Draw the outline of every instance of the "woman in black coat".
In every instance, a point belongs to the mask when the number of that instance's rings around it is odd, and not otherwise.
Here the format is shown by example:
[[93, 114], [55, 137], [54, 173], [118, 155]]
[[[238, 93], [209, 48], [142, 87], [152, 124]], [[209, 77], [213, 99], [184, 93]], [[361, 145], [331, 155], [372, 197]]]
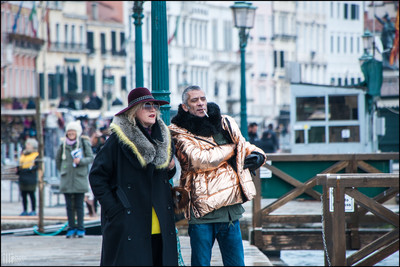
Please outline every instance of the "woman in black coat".
[[116, 114], [110, 127], [112, 133], [94, 160], [89, 176], [90, 185], [95, 196], [101, 205], [102, 245], [101, 265], [162, 266], [178, 266], [177, 242], [174, 218], [174, 207], [169, 180], [176, 171], [173, 156], [173, 146], [168, 128], [160, 118], [159, 105], [169, 104], [168, 102], [154, 99], [149, 90], [145, 88], [135, 88], [128, 95], [128, 107]]

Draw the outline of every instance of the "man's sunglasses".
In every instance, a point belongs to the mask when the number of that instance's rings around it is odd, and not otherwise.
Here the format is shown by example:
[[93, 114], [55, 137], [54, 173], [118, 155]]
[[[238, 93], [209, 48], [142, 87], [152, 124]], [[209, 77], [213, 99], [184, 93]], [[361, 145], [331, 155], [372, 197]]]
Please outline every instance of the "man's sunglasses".
[[155, 110], [159, 110], [160, 109], [160, 105], [159, 104], [151, 103], [146, 103], [143, 105], [143, 109], [150, 111], [154, 108]]

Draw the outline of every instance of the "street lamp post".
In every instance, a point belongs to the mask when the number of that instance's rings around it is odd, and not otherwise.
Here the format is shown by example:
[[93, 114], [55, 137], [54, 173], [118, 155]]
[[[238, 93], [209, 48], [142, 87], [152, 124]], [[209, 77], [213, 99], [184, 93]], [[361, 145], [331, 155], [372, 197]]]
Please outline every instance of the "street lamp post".
[[142, 40], [142, 20], [144, 16], [143, 13], [143, 7], [144, 1], [134, 1], [133, 12], [132, 18], [133, 17], [134, 18], [135, 32], [135, 63], [136, 83], [136, 87], [143, 87], [144, 85], [143, 72], [143, 63]]
[[[167, 22], [166, 1], [151, 1], [151, 18], [152, 58], [152, 93], [156, 99], [170, 102], [169, 80], [168, 57]], [[164, 105], [160, 108], [163, 121], [168, 125], [170, 124], [170, 110], [171, 106], [169, 105]]]
[[245, 49], [246, 47], [250, 29], [253, 28], [254, 24], [255, 13], [256, 7], [252, 6], [252, 4], [248, 2], [235, 2], [233, 6], [231, 6], [235, 28], [239, 28], [239, 37], [241, 57], [241, 110], [240, 114], [241, 120], [241, 131], [246, 140], [248, 139], [247, 128], [247, 112], [246, 101], [247, 103], [246, 94], [246, 89], [245, 66]]
[[[362, 36], [364, 48], [364, 54], [359, 58], [361, 69], [364, 75], [364, 80], [361, 84], [367, 86], [366, 102], [367, 108], [370, 118], [369, 122], [371, 130], [370, 131], [370, 138], [372, 142], [372, 148], [374, 152], [378, 150], [378, 143], [376, 131], [374, 127], [377, 119], [377, 113], [375, 105], [376, 99], [380, 96], [381, 92], [380, 93], [383, 80], [383, 67], [382, 62], [375, 59], [375, 44], [374, 37], [367, 29]], [[370, 49], [372, 49], [372, 55], [369, 53]]]
[[363, 43], [364, 49], [364, 54], [366, 54], [370, 55], [369, 52], [370, 49], [372, 49], [372, 56], [374, 59], [375, 55], [375, 44], [374, 37], [370, 31], [368, 30], [366, 30], [362, 36]]

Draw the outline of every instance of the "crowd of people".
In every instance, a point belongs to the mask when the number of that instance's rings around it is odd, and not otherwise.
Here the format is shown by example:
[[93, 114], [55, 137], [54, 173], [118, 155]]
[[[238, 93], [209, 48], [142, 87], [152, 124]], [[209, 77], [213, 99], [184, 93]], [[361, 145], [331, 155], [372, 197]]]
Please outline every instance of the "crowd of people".
[[[82, 131], [83, 134], [88, 136], [92, 139], [100, 133], [105, 131], [108, 127], [111, 121], [109, 118], [96, 118], [92, 119], [87, 117], [80, 117], [76, 118], [69, 113], [60, 112], [55, 106], [51, 106], [48, 114], [45, 114], [42, 118], [43, 135], [44, 139], [44, 153], [45, 157], [54, 158], [57, 148], [60, 143], [60, 139], [65, 135], [65, 125], [69, 122], [77, 119], [81, 121], [83, 130]], [[37, 129], [34, 115], [1, 115], [1, 137], [2, 143], [7, 144], [13, 143], [14, 145], [23, 147], [27, 138], [37, 138]]]
[[259, 138], [258, 133], [258, 124], [255, 122], [253, 122], [248, 125], [248, 132], [249, 142], [255, 145], [260, 148], [266, 153], [275, 153], [281, 151], [280, 142], [280, 136], [285, 137], [288, 133], [287, 129], [281, 124], [274, 129], [273, 124], [269, 123], [266, 130], [262, 131], [261, 138]]
[[[13, 143], [15, 148], [20, 147], [22, 152], [18, 155], [18, 149], [14, 152], [8, 151], [4, 154], [13, 153], [17, 153], [18, 164], [17, 171], [19, 178], [18, 182], [22, 199], [23, 209], [20, 216], [32, 216], [36, 215], [37, 164], [36, 159], [38, 155], [38, 145], [36, 123], [33, 115], [23, 115], [19, 116], [3, 115], [1, 123], [1, 134], [2, 144], [8, 144]], [[110, 119], [105, 119], [101, 118], [90, 119], [86, 117], [74, 117], [68, 112], [61, 112], [53, 105], [51, 105], [49, 112], [42, 117], [43, 136], [44, 144], [44, 158], [56, 159], [57, 163], [61, 164], [60, 158], [57, 158], [61, 146], [65, 145], [64, 140], [68, 138], [68, 131], [72, 124], [81, 126], [78, 132], [78, 137], [83, 138], [84, 142], [90, 149], [91, 154], [95, 156], [104, 144], [109, 135], [109, 131]], [[87, 207], [89, 216], [97, 216], [97, 209], [98, 203], [90, 189], [83, 193], [83, 199]], [[70, 235], [83, 237], [82, 227], [83, 221], [79, 223], [79, 227], [72, 223], [72, 219], [68, 216], [71, 221], [70, 224], [73, 231], [70, 231]], [[60, 193], [72, 194], [69, 190], [65, 191], [65, 179], [62, 179], [63, 169], [58, 168], [58, 172], [60, 175]], [[70, 210], [72, 206], [75, 208], [80, 207], [75, 203], [71, 205], [71, 199], [66, 197], [67, 210], [67, 214], [73, 214]], [[15, 100], [15, 109], [21, 108], [21, 105]], [[28, 202], [29, 198], [31, 202], [31, 211], [28, 211]], [[92, 162], [88, 159], [88, 165], [82, 169], [87, 169]], [[7, 145], [1, 149], [10, 150], [11, 148]], [[81, 176], [87, 181], [87, 173]], [[78, 221], [82, 220], [80, 215]], [[66, 156], [64, 152], [63, 157]]]

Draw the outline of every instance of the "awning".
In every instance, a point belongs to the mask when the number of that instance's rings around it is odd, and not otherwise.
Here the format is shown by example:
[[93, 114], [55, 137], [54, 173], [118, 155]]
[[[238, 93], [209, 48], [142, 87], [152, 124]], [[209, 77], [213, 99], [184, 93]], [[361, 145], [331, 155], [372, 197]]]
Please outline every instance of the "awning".
[[380, 108], [399, 108], [399, 100], [398, 98], [396, 99], [381, 99], [377, 101], [377, 107]]

